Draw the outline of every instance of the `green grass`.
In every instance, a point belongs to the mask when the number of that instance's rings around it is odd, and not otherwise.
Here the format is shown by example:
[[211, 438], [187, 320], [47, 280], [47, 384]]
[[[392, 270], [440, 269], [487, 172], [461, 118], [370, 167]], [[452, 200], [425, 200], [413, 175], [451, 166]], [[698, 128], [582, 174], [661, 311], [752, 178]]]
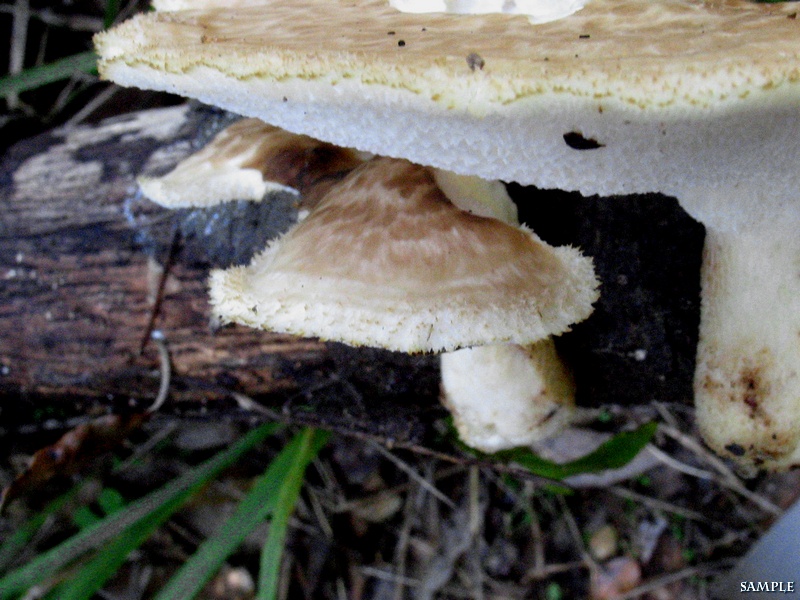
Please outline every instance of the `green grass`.
[[92, 51], [88, 51], [63, 58], [45, 65], [29, 68], [16, 75], [11, 75], [0, 78], [0, 98], [6, 98], [13, 95], [37, 89], [45, 85], [71, 78], [77, 73], [85, 73], [96, 74], [97, 55]]
[[[4, 574], [0, 580], [0, 600], [20, 598], [35, 586], [46, 586], [68, 570], [70, 576], [49, 591], [45, 598], [55, 600], [89, 600], [119, 570], [131, 552], [140, 546], [193, 495], [246, 453], [281, 427], [268, 423], [250, 432], [230, 447], [161, 488], [127, 505], [115, 490], [105, 490], [97, 500], [104, 514], [87, 519], [79, 532], [55, 547], [41, 554], [23, 566]], [[206, 540], [167, 584], [158, 596], [159, 600], [188, 599], [195, 597], [230, 555], [256, 526], [270, 518], [270, 529], [262, 552], [259, 599], [270, 600], [275, 597], [282, 554], [288, 528], [288, 520], [294, 510], [304, 479], [305, 470], [324, 445], [328, 437], [326, 432], [308, 428], [297, 434], [279, 453], [217, 534]], [[8, 565], [12, 556], [22, 549], [45, 519], [74, 495], [75, 491], [53, 502], [0, 547], [0, 556]]]
[[610, 469], [617, 469], [626, 465], [652, 440], [658, 425], [652, 421], [633, 430], [620, 433], [605, 442], [592, 452], [575, 460], [563, 464], [541, 458], [526, 447], [519, 447], [488, 454], [481, 453], [459, 442], [462, 450], [483, 458], [503, 463], [515, 463], [525, 468], [535, 475], [556, 481], [572, 476], [587, 473], [594, 473]]

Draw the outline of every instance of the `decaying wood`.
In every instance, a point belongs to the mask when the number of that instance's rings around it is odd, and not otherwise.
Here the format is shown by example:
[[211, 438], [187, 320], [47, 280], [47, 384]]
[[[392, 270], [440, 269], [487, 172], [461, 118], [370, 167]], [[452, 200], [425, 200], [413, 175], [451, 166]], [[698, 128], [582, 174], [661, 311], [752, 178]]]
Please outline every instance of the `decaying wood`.
[[[142, 346], [151, 325], [166, 334], [174, 374], [166, 413], [237, 412], [234, 393], [245, 394], [295, 420], [418, 445], [431, 431], [431, 423], [443, 414], [437, 403], [438, 373], [435, 357], [411, 357], [369, 349], [357, 349], [235, 327], [216, 328], [210, 323], [205, 284], [208, 267], [245, 261], [294, 219], [291, 197], [270, 204], [232, 203], [224, 210], [167, 212], [138, 195], [135, 176], [161, 174], [209, 138], [227, 116], [210, 109], [185, 106], [130, 114], [94, 125], [54, 131], [13, 146], [0, 164], [0, 415], [4, 427], [40, 422], [45, 416], [81, 414], [148, 406], [159, 388], [158, 355], [152, 343]], [[574, 195], [543, 196], [537, 190], [512, 188], [523, 217], [547, 242], [579, 246], [594, 258], [602, 283], [602, 297], [593, 316], [556, 342], [573, 366], [582, 403], [689, 400], [698, 317], [698, 272], [703, 233], [669, 198], [584, 199]]]
[[[91, 126], [53, 132], [13, 147], [0, 166], [0, 399], [4, 426], [33, 422], [42, 416], [150, 405], [159, 386], [158, 355], [152, 342], [139, 351], [150, 321], [167, 336], [174, 379], [166, 411], [196, 413], [214, 408], [236, 411], [231, 392], [266, 398], [280, 409], [301, 413], [309, 421], [402, 438], [419, 436], [418, 418], [388, 409], [392, 397], [416, 396], [404, 406], [436, 408], [436, 365], [432, 357], [403, 357], [375, 351], [362, 351], [238, 327], [213, 328], [204, 284], [209, 266], [226, 249], [226, 230], [205, 225], [216, 237], [216, 251], [186, 233], [187, 215], [164, 210], [137, 196], [136, 175], [162, 173], [191, 151], [217, 116], [212, 112], [181, 107], [138, 113]], [[353, 389], [347, 378], [365, 380]], [[377, 396], [377, 402], [360, 397], [368, 392]]]

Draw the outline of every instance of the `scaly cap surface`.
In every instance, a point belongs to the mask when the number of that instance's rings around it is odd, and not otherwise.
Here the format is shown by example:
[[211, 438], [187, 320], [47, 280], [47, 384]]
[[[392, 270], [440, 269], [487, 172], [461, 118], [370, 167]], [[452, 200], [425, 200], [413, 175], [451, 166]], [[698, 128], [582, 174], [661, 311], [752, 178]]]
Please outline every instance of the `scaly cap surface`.
[[572, 248], [553, 248], [540, 241], [531, 231], [456, 209], [436, 185], [431, 170], [402, 160], [379, 158], [360, 166], [329, 192], [306, 219], [256, 257], [249, 266], [211, 272], [211, 300], [220, 319], [266, 329], [409, 352], [450, 350], [475, 344], [511, 342], [526, 344], [567, 330], [571, 324], [586, 319], [598, 294], [591, 261]]

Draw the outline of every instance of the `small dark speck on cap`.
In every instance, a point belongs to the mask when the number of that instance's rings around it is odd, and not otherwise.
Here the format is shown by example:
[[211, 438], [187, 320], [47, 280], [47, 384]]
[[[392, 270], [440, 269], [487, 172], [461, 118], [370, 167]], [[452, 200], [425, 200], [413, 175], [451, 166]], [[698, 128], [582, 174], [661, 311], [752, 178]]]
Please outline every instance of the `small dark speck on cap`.
[[563, 134], [563, 138], [565, 142], [570, 148], [581, 151], [598, 149], [605, 146], [601, 143], [594, 139], [585, 137], [579, 132], [574, 131]]
[[394, 31], [389, 31], [388, 30], [387, 35], [395, 35], [396, 32]]
[[406, 44], [407, 43], [403, 40], [398, 40], [398, 46], [400, 47], [404, 47]]
[[733, 443], [726, 446], [725, 447], [726, 450], [735, 456], [739, 457], [745, 455], [745, 450], [740, 444]]
[[472, 52], [466, 56], [466, 61], [471, 71], [475, 71], [477, 68], [482, 70], [485, 65], [485, 61], [478, 53]]
[[579, 34], [579, 39], [590, 39], [590, 35], [588, 34], [581, 34], [580, 36]]

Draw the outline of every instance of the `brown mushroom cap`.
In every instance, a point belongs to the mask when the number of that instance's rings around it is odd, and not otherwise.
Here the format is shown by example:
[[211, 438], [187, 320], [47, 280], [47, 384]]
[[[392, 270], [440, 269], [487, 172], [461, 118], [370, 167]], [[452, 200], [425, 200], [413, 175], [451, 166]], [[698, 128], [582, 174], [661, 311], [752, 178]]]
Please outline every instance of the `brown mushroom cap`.
[[204, 207], [231, 200], [261, 200], [268, 192], [294, 191], [300, 194], [305, 208], [311, 208], [319, 199], [343, 174], [359, 165], [365, 158], [358, 153], [302, 135], [293, 134], [253, 118], [239, 120], [224, 129], [199, 151], [180, 162], [170, 173], [160, 177], [143, 177], [138, 180], [143, 192], [150, 199], [169, 208]]
[[553, 248], [540, 241], [531, 231], [456, 209], [437, 186], [431, 170], [402, 160], [377, 158], [356, 169], [328, 193], [305, 220], [270, 246], [247, 266], [211, 273], [211, 300], [220, 319], [272, 330], [410, 352], [449, 350], [470, 345], [505, 342], [530, 343], [567, 330], [571, 324], [587, 318], [598, 295], [591, 261], [572, 248]]

